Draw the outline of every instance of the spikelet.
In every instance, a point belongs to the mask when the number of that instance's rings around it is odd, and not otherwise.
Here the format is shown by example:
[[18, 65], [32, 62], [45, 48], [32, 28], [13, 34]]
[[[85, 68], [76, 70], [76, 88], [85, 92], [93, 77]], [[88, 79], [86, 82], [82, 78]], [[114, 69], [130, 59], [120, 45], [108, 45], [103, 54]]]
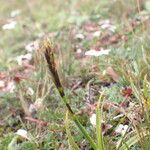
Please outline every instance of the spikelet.
[[74, 113], [69, 104], [67, 101], [65, 94], [64, 89], [60, 81], [56, 67], [55, 61], [54, 58], [54, 50], [52, 44], [48, 41], [50, 40], [46, 39], [43, 44], [43, 47], [45, 58], [47, 62], [49, 70], [53, 79], [53, 81], [58, 91], [66, 106], [71, 114], [75, 114]]
[[54, 50], [52, 45], [47, 38], [45, 41], [44, 39], [43, 47], [45, 58], [47, 62], [49, 70], [53, 79], [55, 85], [59, 92], [61, 96], [62, 97], [66, 96], [65, 95], [63, 87], [60, 81], [56, 67], [55, 61], [54, 58]]

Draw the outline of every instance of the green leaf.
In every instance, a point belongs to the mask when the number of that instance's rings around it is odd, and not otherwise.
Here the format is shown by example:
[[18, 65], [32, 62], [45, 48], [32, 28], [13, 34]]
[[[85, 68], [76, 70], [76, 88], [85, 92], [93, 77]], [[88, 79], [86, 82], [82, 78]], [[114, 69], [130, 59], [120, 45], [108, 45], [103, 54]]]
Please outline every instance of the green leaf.
[[67, 133], [69, 145], [75, 150], [80, 150], [80, 149], [76, 143], [75, 143], [74, 139], [71, 134], [69, 127], [69, 122], [68, 115], [69, 115], [68, 111], [66, 112], [65, 123], [66, 133]]
[[100, 103], [102, 100], [103, 93], [102, 95], [101, 93], [101, 95], [98, 102], [96, 109], [96, 128], [97, 142], [98, 150], [104, 150], [104, 144], [102, 134], [101, 120], [102, 116], [102, 106], [100, 110]]
[[146, 99], [149, 97], [147, 84], [147, 75], [145, 75], [143, 85], [143, 89], [144, 89], [143, 93]]
[[17, 144], [17, 140], [18, 136], [15, 136], [9, 144], [8, 146], [8, 150], [19, 150], [19, 146]]
[[84, 136], [89, 142], [91, 146], [91, 148], [92, 146], [94, 150], [97, 150], [97, 145], [96, 144], [89, 134], [80, 122], [76, 116], [71, 114], [73, 116], [71, 116], [73, 119], [75, 123], [78, 127]]
[[[130, 139], [125, 142], [124, 143], [120, 148], [119, 150], [127, 150], [127, 146], [129, 148], [140, 141], [140, 139], [138, 135], [137, 134], [133, 136], [129, 138]], [[150, 135], [150, 133], [148, 133], [144, 132], [143, 134], [143, 138]]]

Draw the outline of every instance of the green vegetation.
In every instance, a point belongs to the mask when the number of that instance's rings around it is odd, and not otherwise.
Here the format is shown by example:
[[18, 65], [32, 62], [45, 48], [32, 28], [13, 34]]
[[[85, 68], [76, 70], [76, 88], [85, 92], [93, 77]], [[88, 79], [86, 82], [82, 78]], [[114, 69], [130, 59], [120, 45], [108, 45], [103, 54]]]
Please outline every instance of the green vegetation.
[[[149, 113], [150, 109], [150, 52], [149, 48], [150, 44], [150, 31], [149, 27], [150, 21], [150, 4], [148, 0], [117, 0], [113, 1], [105, 0], [98, 1], [82, 0], [65, 1], [59, 0], [40, 0], [36, 1], [32, 0], [13, 0], [11, 1], [0, 1], [0, 56], [1, 54], [0, 64], [0, 150], [52, 150], [71, 149], [117, 150], [125, 150], [129, 149], [134, 150], [146, 150], [150, 149], [150, 117]], [[52, 42], [52, 46], [49, 42]]]

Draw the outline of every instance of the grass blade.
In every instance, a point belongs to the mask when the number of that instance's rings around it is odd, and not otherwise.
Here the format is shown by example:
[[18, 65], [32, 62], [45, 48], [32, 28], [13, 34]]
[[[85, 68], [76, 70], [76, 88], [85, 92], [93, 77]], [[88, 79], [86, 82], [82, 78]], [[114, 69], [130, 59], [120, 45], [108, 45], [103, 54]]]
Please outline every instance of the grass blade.
[[80, 150], [80, 149], [76, 143], [75, 142], [71, 134], [69, 127], [69, 119], [68, 118], [69, 112], [67, 111], [65, 119], [65, 124], [66, 132], [68, 137], [68, 141], [71, 147], [75, 150]]
[[97, 148], [96, 144], [86, 130], [82, 125], [76, 116], [73, 116], [73, 119], [75, 123], [78, 127], [84, 136], [89, 142], [90, 144], [94, 149], [95, 150], [97, 150]]
[[102, 114], [102, 106], [100, 110], [100, 103], [102, 100], [103, 93], [102, 95], [101, 93], [101, 95], [98, 102], [96, 110], [96, 127], [97, 141], [98, 150], [104, 150], [104, 144], [102, 134], [101, 120], [102, 116], [101, 118]]
[[[119, 149], [120, 150], [126, 150], [128, 146], [130, 149], [131, 146], [141, 141], [140, 140], [140, 139], [138, 135], [135, 135], [133, 136], [128, 140], [125, 142], [124, 143]], [[150, 135], [149, 133], [143, 133], [143, 137], [141, 138], [143, 138]]]

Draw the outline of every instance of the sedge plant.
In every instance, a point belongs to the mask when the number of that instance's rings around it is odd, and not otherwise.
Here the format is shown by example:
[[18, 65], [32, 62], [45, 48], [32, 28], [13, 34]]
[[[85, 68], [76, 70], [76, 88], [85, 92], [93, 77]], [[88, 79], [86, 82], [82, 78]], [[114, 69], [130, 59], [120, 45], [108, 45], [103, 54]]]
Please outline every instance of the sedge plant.
[[86, 130], [81, 123], [73, 110], [68, 102], [68, 98], [66, 97], [64, 89], [60, 81], [60, 80], [57, 70], [54, 57], [54, 50], [51, 43], [47, 38], [45, 41], [44, 39], [43, 48], [44, 54], [48, 67], [49, 70], [51, 74], [51, 76], [56, 87], [59, 93], [61, 98], [65, 105], [71, 118], [77, 126], [81, 132], [84, 136], [86, 140], [90, 143], [91, 147], [95, 150], [102, 150], [100, 149], [99, 149], [97, 145], [89, 134]]

